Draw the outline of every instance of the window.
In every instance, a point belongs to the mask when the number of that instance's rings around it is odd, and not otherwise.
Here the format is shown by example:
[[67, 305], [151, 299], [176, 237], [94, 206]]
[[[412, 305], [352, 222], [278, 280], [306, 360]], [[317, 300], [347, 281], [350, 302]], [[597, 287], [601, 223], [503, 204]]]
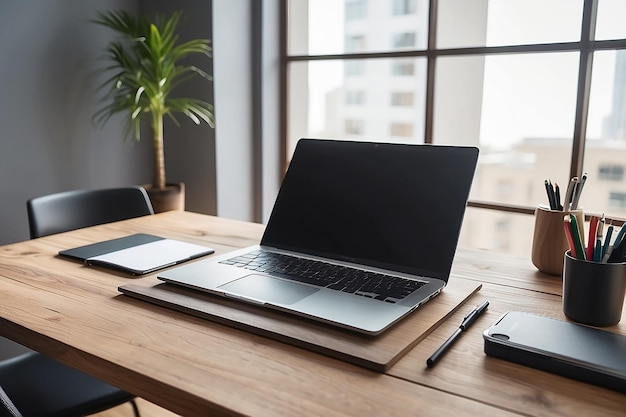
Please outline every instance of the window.
[[407, 15], [416, 13], [417, 4], [417, 0], [393, 0], [393, 15], [397, 16], [400, 15]]
[[[546, 203], [544, 180], [548, 179], [565, 189], [571, 177], [588, 172], [590, 177], [579, 202], [587, 213], [601, 213], [619, 220], [626, 218], [626, 208], [621, 202], [626, 189], [625, 163], [626, 159], [626, 24], [626, 0], [487, 0], [480, 2], [457, 0], [369, 0], [366, 15], [357, 19], [343, 15], [350, 0], [315, 0], [298, 17], [289, 12], [289, 20], [308, 21], [308, 25], [291, 25], [288, 39], [306, 39], [307, 53], [296, 54], [290, 50], [284, 58], [286, 74], [301, 72], [305, 78], [285, 77], [287, 95], [286, 150], [299, 138], [324, 133], [335, 138], [352, 135], [383, 141], [473, 146], [480, 147], [479, 164], [468, 204], [479, 211], [494, 210], [509, 217], [508, 223], [497, 226], [493, 215], [476, 215], [462, 227], [488, 231], [491, 235], [478, 238], [476, 245], [494, 248], [496, 240], [511, 251], [522, 251], [531, 246], [518, 237], [526, 233], [536, 205]], [[337, 91], [363, 91], [368, 102], [356, 105], [358, 98], [336, 99]], [[336, 20], [314, 18], [313, 8], [319, 8]], [[312, 68], [313, 63], [326, 65], [324, 72], [299, 70], [305, 67]], [[434, 28], [429, 25], [430, 4], [436, 12]], [[288, 0], [289, 9], [302, 4], [299, 0]], [[474, 217], [476, 222], [493, 222], [487, 226], [473, 226]], [[333, 63], [341, 63], [335, 71]]]
[[610, 192], [609, 197], [609, 202], [608, 204], [610, 208], [613, 208], [618, 209], [622, 211], [626, 208], [626, 192]]
[[390, 129], [389, 134], [393, 137], [413, 137], [413, 125], [410, 123], [394, 122], [390, 124]]
[[411, 92], [393, 92], [391, 95], [391, 105], [396, 107], [400, 107], [413, 106], [414, 102], [414, 94]]
[[402, 61], [398, 62], [392, 62], [392, 68], [391, 72], [393, 76], [411, 76], [415, 74], [415, 67], [413, 61]]
[[393, 48], [408, 48], [415, 47], [416, 43], [416, 33], [412, 32], [406, 32], [393, 35]]
[[599, 176], [598, 174], [599, 179], [611, 181], [622, 181], [624, 178], [624, 166], [620, 165], [602, 164], [599, 169]]
[[353, 20], [360, 19], [366, 17], [367, 9], [367, 0], [348, 0], [345, 4], [345, 20]]
[[511, 224], [510, 219], [504, 218], [506, 219], [500, 219], [496, 221], [495, 236], [495, 245], [497, 249], [505, 250], [510, 247], [511, 235]]
[[504, 198], [510, 198], [512, 194], [513, 188], [513, 182], [509, 179], [508, 178], [498, 179], [496, 186], [496, 194], [501, 197]]
[[347, 91], [345, 95], [345, 104], [348, 105], [363, 105], [365, 102], [365, 92], [363, 91]]
[[344, 67], [344, 74], [347, 76], [356, 76], [363, 75], [365, 71], [364, 61], [358, 61], [353, 60], [345, 62]]
[[362, 35], [350, 35], [346, 37], [346, 44], [345, 48], [347, 53], [361, 52], [365, 50], [365, 37]]
[[362, 120], [357, 120], [349, 119], [345, 121], [344, 125], [345, 129], [345, 133], [349, 135], [359, 135], [363, 134], [364, 126], [364, 124]]

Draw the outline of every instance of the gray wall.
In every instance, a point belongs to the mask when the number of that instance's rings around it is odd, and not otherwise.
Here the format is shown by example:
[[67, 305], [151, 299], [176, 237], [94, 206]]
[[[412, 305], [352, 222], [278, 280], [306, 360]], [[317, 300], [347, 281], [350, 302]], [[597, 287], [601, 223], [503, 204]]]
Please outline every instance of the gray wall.
[[[159, 7], [166, 12], [169, 2], [148, 2], [116, 0], [2, 0], [0, 7], [0, 245], [28, 239], [28, 226], [25, 207], [26, 200], [31, 197], [71, 189], [109, 187], [150, 182], [152, 177], [152, 149], [147, 136], [140, 142], [124, 141], [120, 119], [112, 119], [103, 128], [92, 125], [91, 117], [98, 106], [95, 89], [100, 80], [93, 73], [102, 63], [98, 61], [104, 47], [112, 35], [108, 29], [89, 22], [97, 10], [121, 8], [136, 12], [143, 6], [149, 12]], [[198, 127], [180, 118], [183, 125], [179, 130], [168, 123], [165, 128], [168, 181], [187, 183], [187, 210], [215, 214], [215, 180], [214, 131], [206, 126]], [[181, 38], [192, 36], [211, 38], [211, 1], [187, 0], [175, 2], [188, 20], [183, 27]], [[206, 100], [212, 100], [212, 87], [189, 86], [195, 92], [200, 91]], [[212, 63], [206, 59], [201, 65], [207, 71], [212, 72]]]
[[[221, 58], [215, 62], [214, 68], [216, 80], [215, 93], [220, 106], [215, 110], [220, 122], [216, 126], [216, 137], [217, 169], [220, 174], [217, 179], [218, 203], [218, 215], [245, 220], [253, 219], [253, 206], [254, 144], [252, 114], [251, 74], [252, 62], [251, 44], [252, 34], [252, 20], [250, 0], [238, 0], [232, 1], [216, 0], [214, 4], [215, 52]], [[235, 21], [244, 23], [240, 25], [232, 25]]]
[[[103, 127], [94, 126], [90, 120], [98, 106], [96, 88], [102, 79], [93, 74], [101, 64], [102, 51], [112, 35], [109, 29], [88, 22], [95, 16], [95, 11], [122, 8], [130, 11], [171, 12], [170, 2], [114, 0], [1, 0], [0, 5], [0, 245], [29, 239], [25, 205], [27, 198], [70, 189], [110, 187], [151, 182], [152, 175], [152, 148], [147, 130], [139, 143], [124, 139], [120, 118], [112, 119]], [[205, 125], [199, 127], [179, 117], [180, 129], [171, 123], [165, 125], [166, 167], [169, 181], [186, 182], [188, 210], [216, 214], [214, 131]], [[212, 38], [211, 0], [178, 0], [175, 6], [183, 12], [180, 28], [181, 41], [193, 37]], [[213, 102], [213, 84], [199, 83], [194, 80], [180, 92]], [[24, 352], [24, 347], [0, 337], [0, 359]], [[212, 60], [199, 59], [195, 64], [212, 74]]]

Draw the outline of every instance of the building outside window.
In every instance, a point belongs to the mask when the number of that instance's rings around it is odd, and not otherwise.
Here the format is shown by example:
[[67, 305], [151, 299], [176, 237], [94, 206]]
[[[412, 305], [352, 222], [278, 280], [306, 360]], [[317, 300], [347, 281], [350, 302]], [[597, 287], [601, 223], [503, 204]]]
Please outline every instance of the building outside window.
[[611, 181], [624, 181], [624, 165], [604, 164], [600, 165], [600, 166], [598, 175], [599, 179]]
[[393, 35], [393, 48], [405, 48], [414, 47], [416, 43], [416, 33], [412, 32], [406, 32], [402, 33], [398, 33]]
[[392, 122], [390, 125], [390, 136], [395, 137], [411, 137], [413, 134], [413, 126], [411, 123], [399, 122]]
[[[549, 179], [565, 188], [571, 177], [588, 171], [589, 177], [580, 202], [586, 213], [603, 213], [618, 220], [626, 218], [626, 204], [620, 204], [622, 194], [626, 194], [626, 181], [621, 164], [607, 161], [626, 161], [626, 24], [626, 0], [488, 0], [477, 2], [462, 0], [380, 0], [367, 2], [365, 16], [355, 20], [344, 15], [346, 3], [338, 0], [289, 0], [288, 9], [299, 8], [309, 25], [288, 25], [286, 63], [287, 118], [285, 134], [286, 164], [296, 139], [306, 136], [339, 139], [354, 131], [367, 140], [445, 145], [478, 146], [480, 155], [460, 244], [490, 249], [495, 241], [508, 242], [506, 251], [529, 255], [534, 208], [547, 202], [543, 180]], [[345, 91], [363, 91], [368, 101], [356, 108], [335, 97], [344, 97]], [[436, 5], [436, 31], [429, 27], [429, 6]], [[394, 94], [412, 93], [412, 103], [407, 99]], [[508, 227], [495, 227], [494, 209], [500, 223]], [[501, 192], [503, 180], [507, 180], [507, 192]], [[305, 95], [298, 87], [309, 86]], [[368, 122], [357, 126], [355, 120]]]
[[394, 16], [414, 14], [417, 10], [417, 0], [393, 0], [393, 14]]
[[415, 74], [415, 66], [413, 61], [394, 61], [392, 64], [392, 68], [391, 72], [393, 76], [411, 76]]
[[346, 37], [346, 52], [359, 52], [365, 50], [365, 35], [350, 35]]
[[500, 197], [504, 199], [510, 198], [514, 191], [514, 181], [509, 178], [500, 178], [495, 185], [496, 189], [496, 194]]
[[360, 19], [366, 17], [367, 13], [367, 0], [348, 0], [345, 4], [345, 15], [346, 20], [353, 20]]
[[349, 135], [361, 135], [363, 134], [364, 126], [364, 122], [361, 120], [347, 119], [344, 124], [345, 128], [345, 133]]
[[410, 92], [391, 92], [391, 106], [400, 107], [413, 106], [414, 102], [414, 93]]
[[510, 228], [511, 230], [511, 223], [510, 219], [502, 219], [495, 222], [496, 226], [495, 239], [495, 248], [506, 251], [510, 247], [511, 235]]
[[363, 105], [365, 102], [365, 92], [363, 91], [346, 91], [345, 98], [345, 104], [348, 105]]
[[349, 77], [354, 76], [359, 76], [364, 74], [365, 72], [365, 67], [364, 62], [360, 61], [347, 61], [344, 65], [344, 74]]
[[612, 208], [614, 208], [620, 210], [626, 209], [626, 192], [610, 192], [608, 206]]

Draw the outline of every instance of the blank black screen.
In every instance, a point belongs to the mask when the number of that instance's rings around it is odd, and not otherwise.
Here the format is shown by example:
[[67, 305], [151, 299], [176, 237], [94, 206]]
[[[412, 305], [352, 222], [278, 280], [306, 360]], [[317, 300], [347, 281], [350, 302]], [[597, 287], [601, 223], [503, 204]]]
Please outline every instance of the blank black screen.
[[261, 243], [268, 246], [349, 261], [447, 280], [454, 255], [478, 156], [478, 148], [462, 147], [302, 139], [298, 143], [292, 160], [283, 182]]

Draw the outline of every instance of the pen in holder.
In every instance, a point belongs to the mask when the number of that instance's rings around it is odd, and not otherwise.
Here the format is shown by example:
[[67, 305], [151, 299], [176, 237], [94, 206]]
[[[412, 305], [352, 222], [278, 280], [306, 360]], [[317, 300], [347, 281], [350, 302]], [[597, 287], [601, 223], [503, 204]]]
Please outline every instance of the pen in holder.
[[563, 312], [569, 318], [580, 323], [595, 326], [612, 326], [620, 322], [626, 291], [626, 263], [622, 262], [607, 263], [603, 262], [597, 262], [573, 258], [569, 251], [565, 255], [563, 278], [563, 290], [562, 294]]
[[564, 216], [568, 214], [574, 215], [578, 221], [579, 228], [584, 224], [584, 215], [582, 209], [570, 211], [552, 210], [543, 206], [539, 206], [535, 211], [535, 221], [532, 245], [531, 258], [533, 265], [540, 271], [548, 274], [561, 276], [563, 272], [564, 260], [564, 254], [569, 248], [568, 240], [565, 234], [563, 222]]

